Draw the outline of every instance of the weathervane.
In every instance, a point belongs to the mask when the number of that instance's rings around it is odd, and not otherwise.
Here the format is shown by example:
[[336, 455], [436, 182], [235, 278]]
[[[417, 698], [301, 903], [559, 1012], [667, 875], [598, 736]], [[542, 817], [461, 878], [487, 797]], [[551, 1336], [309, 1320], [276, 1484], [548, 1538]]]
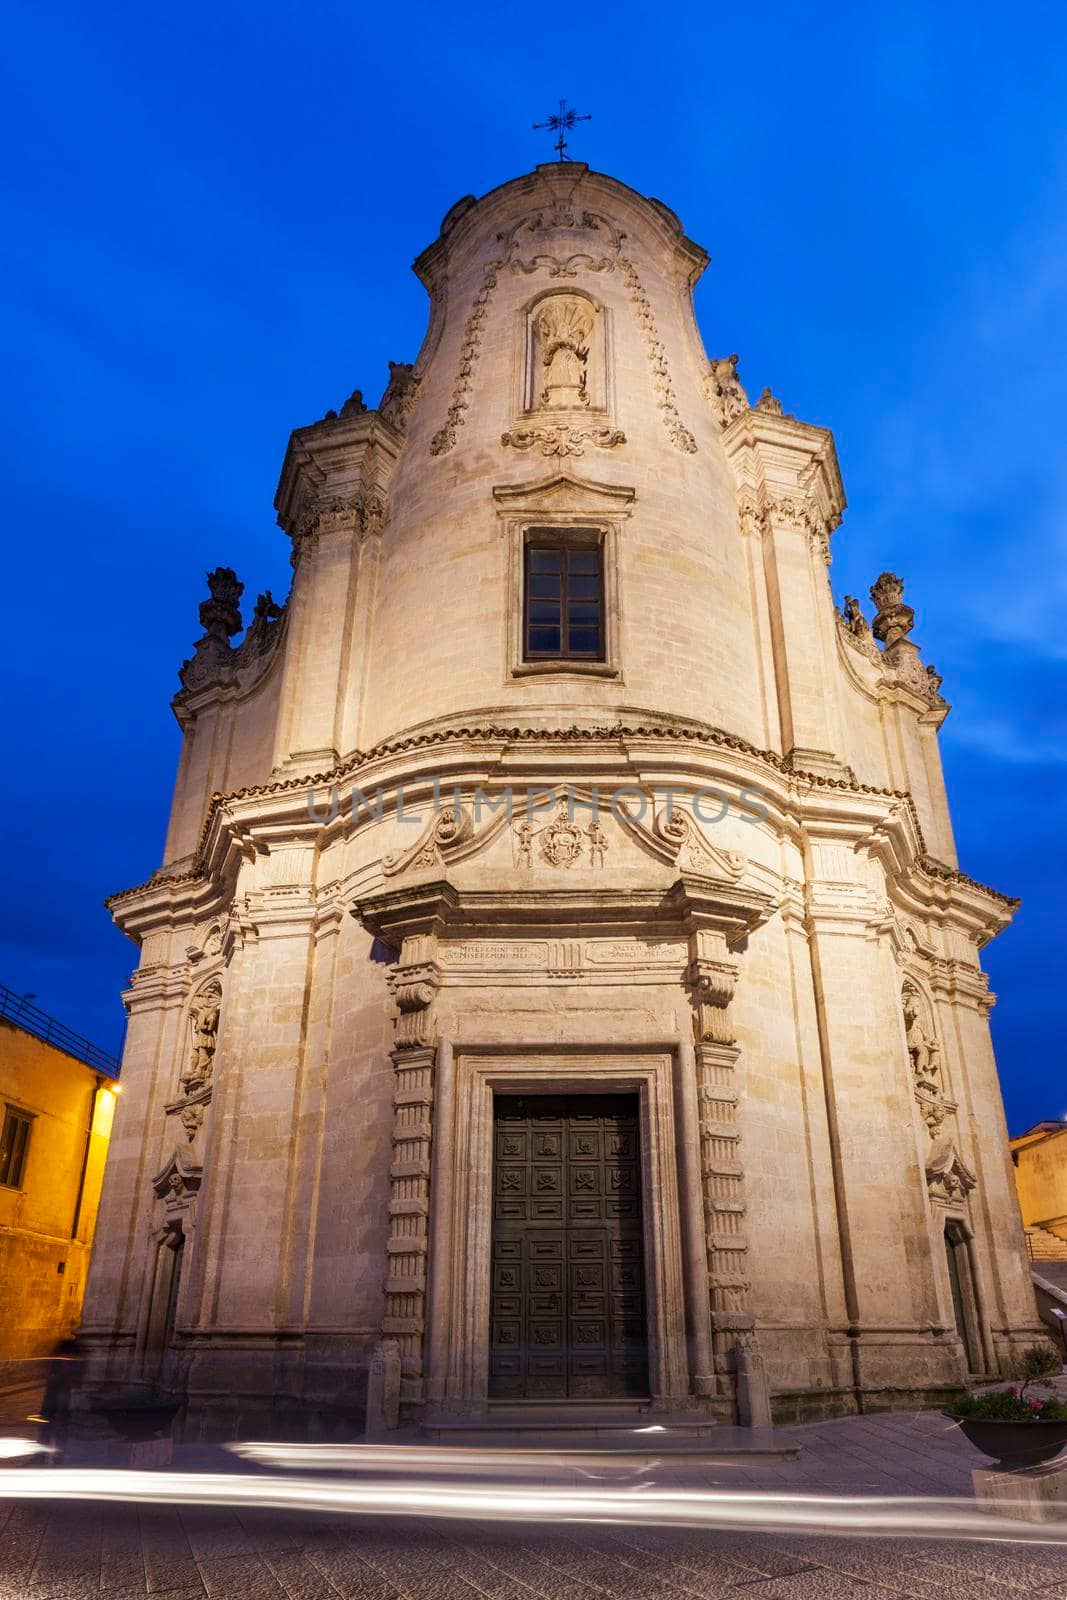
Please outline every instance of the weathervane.
[[568, 108], [565, 99], [561, 99], [558, 114], [551, 115], [547, 121], [533, 125], [535, 130], [546, 129], [559, 132], [559, 138], [554, 147], [558, 151], [560, 162], [572, 159], [565, 154], [567, 142], [565, 135], [572, 130], [577, 122], [591, 120], [591, 114], [580, 115], [573, 109]]

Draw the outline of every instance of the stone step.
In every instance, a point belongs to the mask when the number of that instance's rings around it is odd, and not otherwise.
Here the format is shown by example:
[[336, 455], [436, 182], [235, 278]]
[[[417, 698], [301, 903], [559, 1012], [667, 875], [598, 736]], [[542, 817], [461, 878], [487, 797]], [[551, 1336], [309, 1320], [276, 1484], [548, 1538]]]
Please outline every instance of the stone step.
[[1051, 1231], [1038, 1225], [1031, 1225], [1025, 1229], [1029, 1259], [1036, 1261], [1044, 1260], [1067, 1261], [1067, 1241]]

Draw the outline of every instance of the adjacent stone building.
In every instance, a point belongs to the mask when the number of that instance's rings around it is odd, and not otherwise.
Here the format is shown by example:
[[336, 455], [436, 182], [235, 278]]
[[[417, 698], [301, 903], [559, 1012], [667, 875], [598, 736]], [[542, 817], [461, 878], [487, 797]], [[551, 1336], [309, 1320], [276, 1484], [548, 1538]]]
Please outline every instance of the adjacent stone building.
[[117, 1088], [118, 1061], [32, 1004], [31, 999], [0, 986], [0, 1408], [17, 1424], [36, 1406], [36, 1392], [47, 1377], [49, 1356], [78, 1327]]
[[377, 410], [352, 399], [291, 437], [275, 502], [295, 566], [285, 606], [262, 594], [242, 640], [241, 583], [217, 569], [174, 706], [185, 736], [163, 866], [110, 908], [142, 953], [130, 990], [124, 1078], [83, 1331], [98, 1382], [140, 1379], [188, 1396], [187, 1429], [223, 1432], [298, 1413], [316, 1428], [358, 1426], [369, 1381], [373, 1418], [470, 1416], [530, 1400], [558, 1408], [614, 1399], [744, 1422], [937, 1400], [973, 1373], [995, 1373], [1036, 1327], [989, 1029], [980, 948], [1009, 922], [1015, 903], [958, 871], [936, 737], [948, 708], [916, 645], [900, 579], [878, 576], [871, 621], [854, 598], [835, 610], [827, 565], [845, 502], [831, 433], [787, 414], [768, 391], [750, 406], [733, 356], [708, 361], [693, 317], [692, 288], [708, 259], [668, 207], [580, 164], [554, 163], [454, 206], [415, 269], [431, 296], [429, 331], [414, 365], [396, 364]]

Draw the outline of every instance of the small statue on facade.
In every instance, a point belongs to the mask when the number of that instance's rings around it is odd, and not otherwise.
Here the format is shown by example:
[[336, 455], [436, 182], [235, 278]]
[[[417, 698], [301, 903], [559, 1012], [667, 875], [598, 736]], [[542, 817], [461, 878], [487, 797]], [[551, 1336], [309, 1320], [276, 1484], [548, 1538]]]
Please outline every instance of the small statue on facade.
[[769, 386], [763, 389], [757, 401], [754, 410], [778, 416], [784, 416], [782, 403], [773, 394]]
[[602, 867], [604, 863], [604, 857], [607, 846], [607, 838], [603, 828], [598, 820], [594, 819], [586, 831], [586, 836], [589, 842], [590, 865], [594, 867]]
[[532, 848], [536, 830], [527, 819], [516, 826], [516, 841], [517, 863], [520, 868], [532, 868]]
[[406, 431], [407, 423], [417, 401], [421, 380], [415, 373], [412, 364], [389, 361], [390, 376], [389, 381], [378, 407], [379, 413], [383, 419], [402, 433]]
[[340, 410], [340, 417], [345, 418], [366, 412], [368, 408], [364, 402], [361, 390], [355, 389], [343, 404]]
[[192, 1046], [190, 1063], [181, 1080], [183, 1088], [188, 1092], [203, 1085], [211, 1076], [217, 1041], [217, 1033], [220, 1014], [220, 994], [210, 989], [191, 1013]]
[[870, 627], [861, 609], [857, 598], [846, 594], [845, 599], [844, 617], [846, 625], [851, 633], [858, 637], [864, 637], [870, 633]]
[[936, 1041], [924, 1028], [915, 991], [909, 987], [904, 990], [902, 1001], [906, 1032], [906, 1043], [917, 1088], [937, 1091], [940, 1086], [940, 1048]]
[[706, 392], [716, 414], [720, 427], [725, 428], [747, 409], [749, 404], [747, 394], [740, 380], [737, 370], [738, 356], [734, 354], [724, 358], [716, 358], [710, 362], [706, 382]]
[[545, 302], [537, 317], [535, 328], [538, 337], [543, 375], [539, 404], [549, 408], [584, 407], [589, 405], [588, 382], [588, 363], [595, 315], [588, 303], [574, 296], [552, 296]]
[[284, 607], [274, 602], [270, 589], [260, 594], [257, 599], [252, 619], [241, 648], [249, 655], [261, 654], [272, 641], [275, 635], [275, 625], [284, 613]]

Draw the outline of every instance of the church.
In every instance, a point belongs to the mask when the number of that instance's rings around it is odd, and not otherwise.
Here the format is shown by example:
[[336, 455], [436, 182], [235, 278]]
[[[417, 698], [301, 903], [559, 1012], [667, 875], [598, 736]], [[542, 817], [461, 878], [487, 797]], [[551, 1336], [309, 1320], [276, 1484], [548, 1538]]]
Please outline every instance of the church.
[[1038, 1330], [988, 1022], [992, 1000], [979, 951], [1010, 922], [1016, 903], [958, 868], [937, 740], [949, 707], [919, 650], [900, 577], [872, 573], [871, 604], [834, 605], [828, 567], [846, 502], [831, 432], [790, 415], [768, 389], [750, 402], [734, 356], [707, 357], [691, 296], [708, 259], [668, 206], [580, 163], [560, 160], [454, 205], [414, 267], [431, 300], [426, 337], [414, 363], [395, 363], [376, 409], [359, 395], [290, 436], [274, 505], [292, 553], [292, 592], [242, 610], [243, 584], [227, 566], [209, 573], [198, 638], [173, 705], [184, 736], [163, 862], [108, 905], [141, 954], [127, 994], [128, 1037], [81, 1338], [97, 1387], [145, 1386], [181, 1401], [185, 1437], [239, 1437], [264, 1428], [349, 1437], [373, 1427], [615, 1412], [749, 1425], [941, 1403], [972, 1376], [1000, 1373]]

